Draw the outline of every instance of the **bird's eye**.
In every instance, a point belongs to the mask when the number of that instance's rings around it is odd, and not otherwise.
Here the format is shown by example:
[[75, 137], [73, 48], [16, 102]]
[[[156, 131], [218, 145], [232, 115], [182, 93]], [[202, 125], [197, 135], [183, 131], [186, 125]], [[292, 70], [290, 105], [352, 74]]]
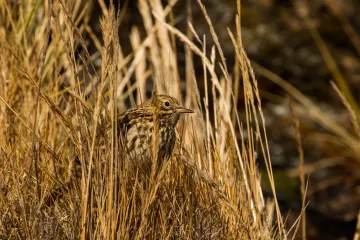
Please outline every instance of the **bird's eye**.
[[170, 107], [170, 104], [167, 100], [166, 102], [165, 100], [164, 105], [168, 107], [169, 105]]

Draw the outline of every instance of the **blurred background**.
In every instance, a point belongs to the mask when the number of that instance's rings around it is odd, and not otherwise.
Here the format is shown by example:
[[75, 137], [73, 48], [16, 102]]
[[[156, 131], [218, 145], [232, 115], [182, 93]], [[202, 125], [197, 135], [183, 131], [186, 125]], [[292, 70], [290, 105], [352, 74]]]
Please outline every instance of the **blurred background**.
[[[278, 196], [284, 216], [286, 216], [288, 227], [292, 225], [300, 213], [301, 201], [299, 174], [299, 144], [296, 139], [289, 103], [289, 98], [300, 122], [301, 145], [304, 161], [304, 170], [308, 186], [306, 200], [308, 204], [306, 211], [308, 239], [353, 239], [360, 203], [360, 142], [359, 137], [360, 69], [360, 0], [311, 0], [307, 1], [255, 0], [241, 0], [241, 19], [242, 41], [258, 80], [266, 119], [267, 131]], [[234, 65], [234, 52], [227, 28], [235, 32], [236, 0], [202, 0], [212, 21], [230, 69]], [[183, 32], [188, 32], [188, 21], [192, 22], [195, 30], [200, 37], [207, 35], [208, 50], [213, 46], [207, 24], [196, 0], [178, 0], [171, 15], [174, 25]], [[135, 0], [122, 0], [114, 3], [123, 10], [119, 32], [124, 54], [130, 54], [132, 50], [129, 40], [130, 33], [135, 25], [145, 37], [143, 22]], [[97, 35], [101, 34], [99, 19], [101, 12], [101, 5], [94, 1], [91, 24]], [[183, 44], [177, 42], [180, 75], [185, 79], [185, 50]], [[195, 72], [201, 91], [203, 70], [201, 59], [195, 59]], [[271, 196], [264, 169], [263, 186], [265, 196]], [[241, 91], [238, 106], [239, 113], [244, 112]], [[260, 155], [258, 161], [260, 172], [264, 167]], [[342, 93], [342, 98], [335, 89], [336, 84]], [[285, 83], [290, 83], [294, 88], [286, 87]], [[165, 6], [169, 1], [162, 1]]]

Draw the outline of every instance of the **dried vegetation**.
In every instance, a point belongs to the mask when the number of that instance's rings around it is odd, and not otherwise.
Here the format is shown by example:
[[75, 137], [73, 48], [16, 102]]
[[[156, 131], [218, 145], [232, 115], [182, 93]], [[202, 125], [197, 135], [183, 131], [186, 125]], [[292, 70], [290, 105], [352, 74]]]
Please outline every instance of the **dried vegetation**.
[[[275, 194], [272, 200], [263, 199], [256, 159], [261, 155], [266, 163], [268, 175], [273, 193], [275, 192], [258, 84], [241, 42], [240, 15], [237, 16], [237, 32], [230, 33], [236, 59], [234, 75], [230, 73], [215, 32], [203, 6], [202, 10], [211, 31], [211, 36], [215, 43], [210, 56], [206, 55], [206, 38], [196, 34], [190, 23], [187, 34], [177, 31], [170, 17], [175, 0], [163, 7], [159, 0], [138, 0], [146, 35], [142, 37], [135, 27], [129, 36], [133, 52], [125, 57], [118, 39], [120, 33], [122, 12], [101, 3], [103, 15], [101, 19], [102, 39], [97, 38], [88, 24], [91, 17], [91, 3], [86, 1], [1, 1], [0, 3], [0, 132], [0, 239], [173, 239], [283, 239], [288, 238]], [[118, 145], [116, 119], [117, 113], [146, 100], [149, 84], [155, 85], [158, 92], [168, 94], [182, 100], [185, 106], [193, 108], [196, 113], [182, 120], [179, 127], [176, 149], [171, 159], [158, 177], [145, 182], [136, 177], [137, 173], [128, 171], [126, 158]], [[186, 48], [186, 79], [181, 79], [178, 71], [176, 45]], [[243, 91], [245, 97], [246, 121], [240, 123], [236, 107], [238, 91]], [[203, 79], [196, 79], [192, 63], [195, 57], [203, 61]], [[200, 96], [197, 82], [204, 82], [205, 96]], [[220, 73], [215, 71], [216, 66], [220, 66]]]

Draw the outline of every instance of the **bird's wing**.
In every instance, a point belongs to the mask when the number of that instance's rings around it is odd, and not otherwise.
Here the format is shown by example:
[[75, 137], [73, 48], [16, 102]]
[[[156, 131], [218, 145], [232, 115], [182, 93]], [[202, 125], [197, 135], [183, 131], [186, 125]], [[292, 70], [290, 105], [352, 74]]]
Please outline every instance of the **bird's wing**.
[[118, 125], [124, 134], [127, 132], [127, 129], [130, 129], [133, 124], [134, 121], [131, 120], [134, 120], [139, 114], [140, 111], [141, 113], [141, 108], [137, 107], [136, 108], [132, 108], [128, 110], [127, 110], [119, 115], [118, 116], [117, 121], [118, 119]]
[[130, 110], [128, 110], [119, 115], [117, 119], [118, 123], [118, 129], [123, 133], [121, 134], [126, 134], [127, 129], [130, 122], [130, 117], [131, 113]]
[[118, 116], [118, 125], [124, 135], [125, 135], [130, 128], [136, 123], [136, 119], [141, 118], [145, 118], [153, 115], [151, 108], [147, 105], [149, 104], [142, 104], [138, 106], [127, 110]]

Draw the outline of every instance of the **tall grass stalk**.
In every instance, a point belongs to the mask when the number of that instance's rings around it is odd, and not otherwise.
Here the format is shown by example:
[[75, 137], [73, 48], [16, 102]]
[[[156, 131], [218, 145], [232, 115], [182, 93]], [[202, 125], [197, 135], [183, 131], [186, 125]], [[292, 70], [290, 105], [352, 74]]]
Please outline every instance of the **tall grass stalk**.
[[[70, 1], [42, 2], [2, 0], [0, 4], [0, 60], [1, 64], [0, 85], [0, 238], [43, 239], [59, 238], [68, 239], [192, 239], [196, 238], [217, 239], [287, 239], [287, 234], [276, 197], [263, 113], [256, 79], [241, 42], [240, 5], [238, 1], [237, 30], [235, 34], [229, 31], [236, 55], [236, 80], [229, 71], [220, 43], [204, 6], [198, 1], [215, 43], [209, 57], [206, 52], [206, 37], [200, 38], [190, 22], [187, 34], [183, 34], [171, 24], [169, 15], [177, 1], [171, 1], [164, 7], [159, 0], [139, 0], [138, 4], [145, 30], [145, 37], [134, 26], [129, 37], [133, 52], [125, 57], [119, 39], [123, 12], [115, 10], [112, 4], [108, 7], [100, 0], [103, 15], [100, 22], [102, 37], [98, 38], [88, 24], [93, 8], [91, 2]], [[128, 159], [120, 147], [116, 117], [118, 113], [146, 100], [148, 84], [152, 84], [157, 92], [175, 96], [197, 112], [179, 123], [178, 137], [173, 155], [158, 176], [154, 176], [148, 181], [141, 180], [137, 171], [130, 171]], [[265, 201], [261, 188], [257, 164], [259, 156], [264, 157], [274, 196], [273, 201]], [[179, 73], [177, 53], [175, 47], [178, 43], [186, 49], [187, 87], [180, 89], [182, 80]], [[246, 121], [241, 123], [236, 106], [241, 90], [245, 96]], [[193, 61], [197, 58], [203, 62], [203, 80], [196, 76]], [[206, 96], [201, 96], [197, 83], [204, 81]], [[35, 158], [38, 174], [31, 171]], [[234, 81], [240, 89], [233, 89]], [[262, 152], [255, 150], [258, 143]], [[89, 52], [90, 45], [97, 50]], [[221, 72], [214, 71], [219, 64]]]

